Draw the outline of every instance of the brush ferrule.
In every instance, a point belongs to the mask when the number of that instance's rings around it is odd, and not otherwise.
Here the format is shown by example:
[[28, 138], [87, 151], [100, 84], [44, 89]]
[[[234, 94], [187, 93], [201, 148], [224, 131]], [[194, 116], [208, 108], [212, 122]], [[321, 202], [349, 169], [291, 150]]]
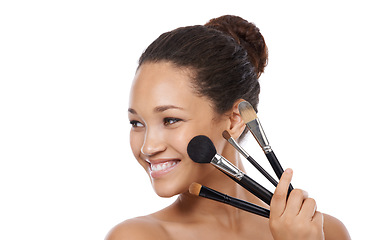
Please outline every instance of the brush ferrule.
[[234, 148], [246, 158], [250, 157], [250, 155], [236, 142], [233, 138], [229, 138], [228, 141]]
[[268, 153], [272, 151], [267, 138], [261, 124], [259, 119], [257, 118], [247, 123], [247, 126], [259, 144], [265, 153]]
[[239, 180], [241, 180], [244, 175], [245, 174], [241, 171], [239, 169], [226, 159], [220, 155], [218, 154], [216, 154], [211, 161], [211, 165], [212, 164], [219, 169], [225, 172]]

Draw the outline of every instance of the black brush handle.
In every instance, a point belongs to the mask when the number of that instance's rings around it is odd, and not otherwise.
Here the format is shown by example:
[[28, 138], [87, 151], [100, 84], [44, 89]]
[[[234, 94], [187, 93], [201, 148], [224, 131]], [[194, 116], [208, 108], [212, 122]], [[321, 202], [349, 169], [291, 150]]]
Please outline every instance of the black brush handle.
[[[281, 165], [273, 151], [266, 153], [266, 156], [275, 173], [279, 179], [280, 179], [284, 171]], [[288, 195], [288, 197], [290, 193], [293, 189], [292, 184], [289, 185]]]
[[244, 174], [240, 181], [239, 179], [238, 179], [232, 176], [225, 172], [224, 171], [225, 174], [251, 193], [267, 204], [270, 205], [271, 200], [273, 195], [271, 192], [255, 181], [251, 178]]
[[267, 204], [270, 205], [270, 204], [273, 194], [268, 190], [258, 183], [248, 176], [246, 175], [244, 175], [239, 182], [241, 186], [242, 186], [253, 194], [261, 200]]
[[265, 170], [250, 156], [248, 156], [247, 159], [255, 168], [259, 170], [260, 173], [264, 175], [264, 177], [265, 177], [276, 187], [278, 184], [278, 182]]
[[246, 201], [232, 197], [205, 186], [202, 186], [200, 191], [199, 196], [203, 197], [220, 202], [227, 204], [246, 211], [254, 214], [268, 218], [270, 214], [270, 210], [264, 208]]
[[235, 198], [230, 197], [229, 204], [233, 206], [257, 215], [262, 216], [266, 218], [269, 218], [270, 214], [270, 210], [264, 208], [254, 204]]

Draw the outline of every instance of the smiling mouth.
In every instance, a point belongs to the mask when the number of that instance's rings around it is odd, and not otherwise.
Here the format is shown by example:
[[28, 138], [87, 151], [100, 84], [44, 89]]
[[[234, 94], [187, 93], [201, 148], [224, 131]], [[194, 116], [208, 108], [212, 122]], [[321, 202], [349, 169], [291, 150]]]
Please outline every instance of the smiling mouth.
[[164, 162], [158, 163], [149, 163], [150, 168], [149, 166], [151, 176], [155, 178], [163, 175], [169, 172], [176, 167], [176, 165], [181, 161], [179, 160], [169, 160]]
[[151, 164], [151, 170], [154, 171], [159, 171], [166, 170], [171, 167], [177, 164], [179, 162], [177, 161], [168, 161], [170, 162], [166, 162], [157, 164]]

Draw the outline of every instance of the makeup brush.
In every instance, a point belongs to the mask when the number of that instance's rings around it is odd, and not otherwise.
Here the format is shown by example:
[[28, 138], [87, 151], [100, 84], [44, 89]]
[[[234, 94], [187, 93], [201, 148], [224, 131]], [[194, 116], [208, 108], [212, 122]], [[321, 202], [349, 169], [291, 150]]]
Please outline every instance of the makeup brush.
[[240, 185], [249, 191], [263, 201], [269, 205], [272, 197], [272, 193], [265, 188], [249, 177], [221, 155], [217, 154], [216, 149], [212, 141], [208, 137], [203, 135], [200, 135], [193, 138], [189, 143], [187, 149], [188, 154], [193, 161], [197, 163], [210, 163], [228, 176]]
[[192, 183], [189, 188], [189, 192], [194, 195], [195, 195], [210, 199], [230, 205], [235, 207], [264, 217], [269, 218], [270, 212], [270, 210], [264, 208], [259, 206], [227, 195], [219, 192], [215, 190], [202, 185], [197, 183]]
[[[280, 179], [284, 171], [282, 167], [268, 142], [268, 140], [254, 109], [250, 103], [246, 101], [242, 101], [238, 106], [239, 112], [243, 120], [263, 150], [269, 162], [277, 176]], [[289, 192], [293, 190], [291, 183], [289, 187]]]
[[278, 184], [278, 182], [265, 170], [243, 149], [231, 136], [227, 130], [223, 131], [222, 135], [236, 150], [240, 153], [261, 173], [275, 186], [279, 185]]

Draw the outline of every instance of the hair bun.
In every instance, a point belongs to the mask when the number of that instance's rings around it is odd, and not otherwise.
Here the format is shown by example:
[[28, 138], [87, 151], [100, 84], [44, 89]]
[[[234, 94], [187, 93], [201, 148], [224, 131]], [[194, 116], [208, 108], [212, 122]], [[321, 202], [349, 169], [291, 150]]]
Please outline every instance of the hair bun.
[[216, 29], [233, 37], [236, 41], [239, 44], [247, 51], [250, 61], [253, 65], [256, 73], [258, 77], [263, 73], [264, 69], [267, 64], [268, 58], [268, 50], [264, 38], [255, 24], [249, 22], [240, 17], [231, 15], [227, 15], [212, 19], [204, 26]]

